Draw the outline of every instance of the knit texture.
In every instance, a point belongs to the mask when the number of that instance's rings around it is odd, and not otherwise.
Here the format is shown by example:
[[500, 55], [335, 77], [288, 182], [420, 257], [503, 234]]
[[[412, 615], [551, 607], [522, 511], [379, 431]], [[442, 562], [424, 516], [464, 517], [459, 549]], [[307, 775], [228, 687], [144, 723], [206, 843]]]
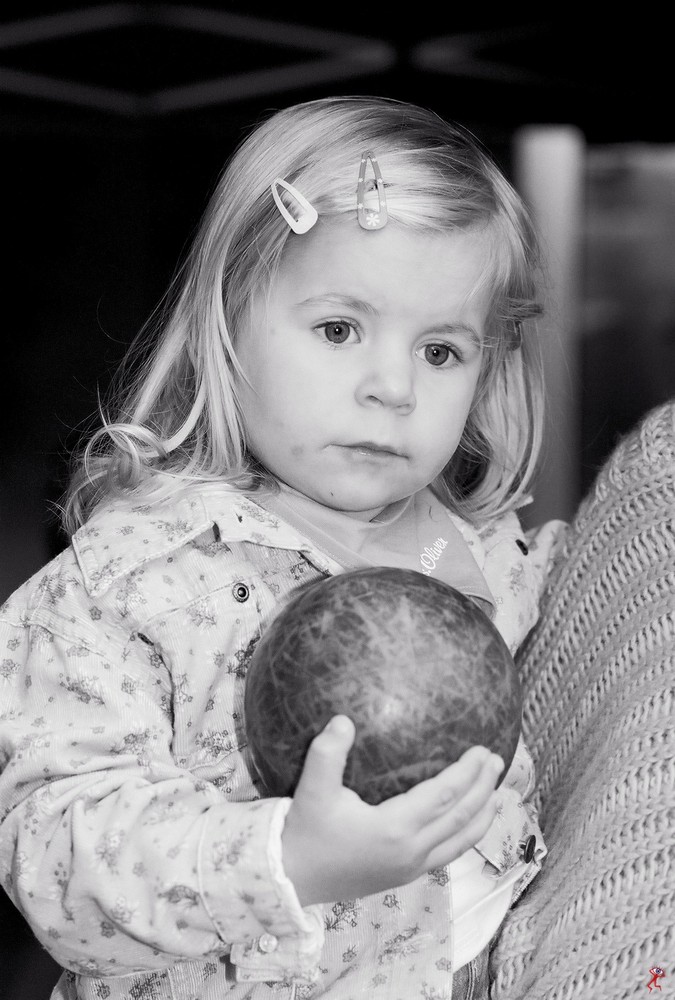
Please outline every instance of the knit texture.
[[659, 996], [675, 989], [675, 952], [671, 933], [675, 918], [675, 747], [673, 718], [675, 666], [675, 400], [651, 411], [616, 447], [578, 511], [544, 597], [540, 621], [524, 645], [520, 662], [524, 687], [524, 734], [537, 768], [540, 820], [549, 851], [543, 870], [508, 915], [492, 959], [492, 1000], [615, 1000], [652, 995], [646, 991], [652, 965], [666, 970]]

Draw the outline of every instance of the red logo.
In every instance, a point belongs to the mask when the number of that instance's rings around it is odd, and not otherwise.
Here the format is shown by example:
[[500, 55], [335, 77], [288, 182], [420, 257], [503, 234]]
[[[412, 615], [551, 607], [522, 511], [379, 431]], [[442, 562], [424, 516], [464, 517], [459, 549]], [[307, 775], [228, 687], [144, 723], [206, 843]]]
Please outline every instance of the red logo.
[[658, 980], [665, 976], [665, 971], [661, 968], [656, 966], [649, 969], [649, 972], [652, 978], [650, 980], [647, 984], [647, 987], [651, 993], [653, 988], [662, 989], [662, 988]]

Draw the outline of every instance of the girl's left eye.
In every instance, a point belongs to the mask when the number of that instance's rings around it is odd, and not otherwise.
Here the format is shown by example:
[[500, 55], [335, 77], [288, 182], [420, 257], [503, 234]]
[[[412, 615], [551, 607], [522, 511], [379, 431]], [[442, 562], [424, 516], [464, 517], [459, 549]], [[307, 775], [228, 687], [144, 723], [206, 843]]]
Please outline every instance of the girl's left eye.
[[348, 340], [353, 329], [352, 325], [345, 321], [330, 321], [332, 322], [322, 324], [319, 328], [323, 333], [327, 341], [333, 344], [339, 345], [344, 343]]
[[425, 361], [431, 365], [438, 367], [442, 366], [451, 358], [457, 361], [456, 357], [448, 345], [439, 343], [425, 345], [423, 349], [423, 356]]

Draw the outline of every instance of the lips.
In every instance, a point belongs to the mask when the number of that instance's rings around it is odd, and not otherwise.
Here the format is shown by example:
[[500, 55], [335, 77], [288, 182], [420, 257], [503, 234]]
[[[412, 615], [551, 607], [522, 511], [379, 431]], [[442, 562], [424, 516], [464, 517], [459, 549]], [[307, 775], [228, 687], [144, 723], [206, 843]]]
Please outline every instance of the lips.
[[404, 457], [401, 452], [391, 446], [371, 441], [364, 441], [341, 445], [341, 447], [356, 451], [363, 453], [389, 455], [399, 457]]

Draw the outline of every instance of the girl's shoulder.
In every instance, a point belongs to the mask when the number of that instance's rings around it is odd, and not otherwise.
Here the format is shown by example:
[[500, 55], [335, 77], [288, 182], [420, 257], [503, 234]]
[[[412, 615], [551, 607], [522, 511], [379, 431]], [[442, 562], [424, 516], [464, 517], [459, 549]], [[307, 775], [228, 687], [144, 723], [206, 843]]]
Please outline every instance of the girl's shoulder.
[[3, 606], [3, 613], [13, 607], [32, 608], [44, 603], [55, 606], [66, 593], [81, 591], [93, 596], [104, 591], [110, 584], [160, 555], [197, 538], [211, 527], [208, 509], [200, 490], [183, 492], [179, 497], [167, 497], [157, 501], [134, 499], [119, 499], [97, 507], [85, 524], [76, 531], [65, 548], [16, 589]]
[[540, 600], [549, 574], [557, 554], [562, 549], [566, 528], [565, 522], [552, 520], [534, 529], [526, 530], [516, 512], [508, 512], [476, 527], [475, 532], [478, 539], [477, 548], [483, 558], [481, 567], [496, 603], [495, 623], [506, 640], [512, 652], [516, 651], [538, 617]]
[[95, 600], [114, 585], [123, 586], [123, 579], [143, 570], [146, 563], [198, 536], [209, 527], [205, 509], [198, 497], [184, 497], [177, 501], [165, 501], [155, 504], [119, 500], [97, 508], [89, 519], [72, 537], [69, 544], [14, 591], [0, 609], [1, 619], [16, 625], [38, 624], [62, 628], [69, 622], [85, 623], [94, 636], [98, 619]]
[[89, 593], [93, 596], [101, 595], [122, 578], [142, 571], [147, 576], [152, 575], [152, 568], [185, 560], [187, 552], [194, 551], [200, 556], [226, 558], [241, 560], [252, 546], [299, 551], [308, 547], [309, 542], [290, 525], [257, 503], [248, 495], [225, 484], [196, 484], [176, 495], [152, 500], [118, 502], [97, 510], [90, 520], [73, 535], [72, 547]]
[[209, 527], [208, 512], [199, 491], [189, 491], [175, 497], [168, 497], [157, 500], [121, 499], [97, 508], [89, 519], [71, 538], [71, 547], [83, 576], [85, 587], [92, 596], [100, 595], [117, 580], [159, 557], [166, 555], [207, 531]]
[[291, 528], [278, 521], [242, 493], [225, 487], [195, 485], [177, 495], [151, 498], [124, 498], [99, 506], [71, 538], [70, 544], [15, 590], [0, 608], [0, 621], [13, 628], [36, 627], [94, 645], [106, 628], [131, 629], [139, 616], [146, 617], [195, 598], [248, 568], [248, 554], [254, 546], [298, 548], [298, 538]]
[[552, 519], [533, 527], [525, 527], [517, 511], [510, 511], [479, 524], [475, 529], [487, 553], [496, 553], [496, 549], [510, 550], [515, 546], [523, 554], [529, 557], [531, 562], [546, 571], [562, 547], [568, 528], [568, 523], [560, 519]]

